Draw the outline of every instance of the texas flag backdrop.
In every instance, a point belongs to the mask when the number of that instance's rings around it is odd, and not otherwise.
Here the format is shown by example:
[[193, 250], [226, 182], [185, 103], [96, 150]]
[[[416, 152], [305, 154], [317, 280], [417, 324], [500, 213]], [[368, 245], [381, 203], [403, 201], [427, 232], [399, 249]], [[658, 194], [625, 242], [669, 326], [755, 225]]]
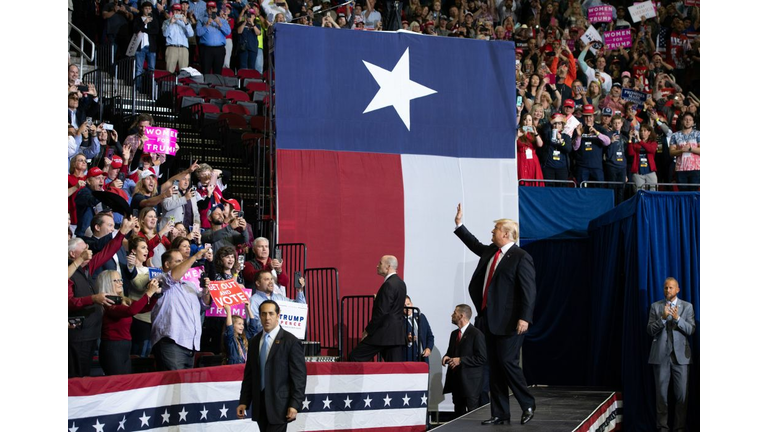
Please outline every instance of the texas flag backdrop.
[[275, 35], [276, 131], [278, 194], [278, 238], [281, 243], [299, 242], [307, 244], [307, 267], [337, 267], [342, 295], [374, 294], [383, 281], [375, 272], [381, 256], [389, 253], [400, 259], [399, 271], [415, 304], [438, 324], [443, 348], [452, 329], [449, 318], [456, 304], [469, 302], [467, 283], [478, 260], [453, 233], [457, 203], [464, 203], [464, 223], [483, 243], [490, 243], [494, 218], [518, 218], [517, 170], [515, 156], [516, 119], [515, 78], [515, 47], [514, 43], [428, 36], [405, 32], [369, 32], [278, 24]]

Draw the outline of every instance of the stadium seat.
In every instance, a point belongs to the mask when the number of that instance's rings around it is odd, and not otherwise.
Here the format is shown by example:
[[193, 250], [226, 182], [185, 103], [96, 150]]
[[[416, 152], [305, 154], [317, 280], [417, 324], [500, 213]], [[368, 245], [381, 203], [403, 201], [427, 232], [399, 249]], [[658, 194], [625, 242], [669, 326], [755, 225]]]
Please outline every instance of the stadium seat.
[[249, 95], [245, 92], [238, 90], [231, 90], [226, 92], [225, 97], [225, 98], [230, 100], [234, 102], [239, 101], [250, 101], [250, 99]]
[[262, 79], [262, 74], [257, 71], [258, 70], [250, 69], [239, 69], [237, 73], [237, 77], [241, 79], [252, 78], [258, 79]]
[[212, 88], [200, 88], [198, 95], [206, 99], [209, 103], [211, 99], [223, 99], [224, 95], [218, 89]]
[[233, 70], [229, 68], [224, 67], [223, 69], [222, 67], [222, 75], [226, 77], [234, 77], [236, 76]]
[[254, 116], [250, 118], [250, 126], [254, 131], [263, 132], [268, 129], [266, 122], [266, 117], [262, 116]]
[[224, 113], [234, 113], [239, 114], [243, 116], [247, 116], [250, 115], [248, 109], [244, 106], [236, 104], [228, 104], [223, 106], [222, 111]]

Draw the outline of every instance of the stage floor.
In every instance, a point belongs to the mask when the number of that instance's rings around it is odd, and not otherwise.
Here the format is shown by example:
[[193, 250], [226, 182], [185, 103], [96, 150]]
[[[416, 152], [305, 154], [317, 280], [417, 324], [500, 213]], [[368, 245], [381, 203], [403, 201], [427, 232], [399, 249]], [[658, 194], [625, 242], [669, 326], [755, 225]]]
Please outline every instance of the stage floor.
[[510, 395], [511, 425], [482, 426], [481, 422], [491, 417], [489, 404], [481, 407], [476, 410], [442, 425], [429, 429], [443, 432], [460, 431], [467, 432], [480, 431], [485, 432], [514, 429], [529, 432], [570, 432], [577, 428], [597, 407], [614, 393], [610, 391], [598, 391], [580, 388], [535, 387], [530, 390], [536, 400], [537, 408], [533, 419], [525, 425], [520, 425], [520, 418], [522, 413], [516, 400]]

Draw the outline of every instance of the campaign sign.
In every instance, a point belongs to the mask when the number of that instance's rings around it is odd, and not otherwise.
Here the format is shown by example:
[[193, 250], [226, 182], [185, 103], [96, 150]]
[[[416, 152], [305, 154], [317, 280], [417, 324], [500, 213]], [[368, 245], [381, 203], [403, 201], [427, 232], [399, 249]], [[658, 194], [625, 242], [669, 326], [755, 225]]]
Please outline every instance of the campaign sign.
[[624, 88], [621, 94], [621, 99], [641, 105], [647, 100], [648, 94], [642, 92]]
[[578, 119], [574, 116], [573, 115], [569, 116], [564, 127], [563, 133], [568, 134], [566, 135], [572, 136], [573, 132], [578, 126], [580, 123]]
[[157, 278], [163, 273], [161, 269], [160, 268], [148, 267], [149, 272], [149, 276], [150, 280], [153, 279]]
[[656, 11], [653, 2], [650, 0], [643, 2], [634, 4], [634, 5], [629, 7], [628, 10], [634, 23], [640, 22], [643, 15], [647, 20], [656, 16]]
[[209, 289], [213, 302], [217, 308], [223, 309], [224, 305], [233, 306], [237, 304], [241, 304], [249, 300], [250, 297], [246, 295], [241, 286], [233, 279], [229, 280], [221, 281], [211, 281], [209, 284]]
[[169, 128], [157, 127], [145, 127], [145, 133], [148, 139], [145, 141], [143, 151], [146, 153], [159, 153], [171, 155], [175, 155], [176, 153], [177, 145], [176, 145], [178, 134], [177, 130]]
[[607, 22], [611, 22], [613, 18], [612, 14], [613, 12], [613, 6], [596, 6], [588, 8], [588, 18], [589, 22], [594, 23]]
[[632, 47], [632, 38], [630, 29], [621, 29], [623, 30], [608, 31], [604, 33], [605, 43], [605, 47], [610, 50], [619, 48], [620, 47]]
[[280, 308], [280, 316], [279, 323], [282, 328], [302, 340], [305, 339], [308, 307], [306, 304], [282, 301], [277, 301]]
[[602, 37], [599, 33], [594, 27], [595, 26], [590, 26], [585, 33], [581, 36], [581, 40], [584, 44], [588, 44], [591, 42], [596, 42], [591, 46], [590, 51], [592, 54], [596, 54], [597, 50], [603, 46], [603, 41]]
[[[207, 310], [205, 314], [206, 317], [226, 317], [226, 310], [222, 307], [218, 307], [214, 302], [209, 310]], [[244, 303], [239, 304], [231, 305], [231, 311], [233, 316], [236, 315], [241, 316], [245, 320], [249, 319], [248, 318], [245, 308], [246, 307]], [[241, 288], [246, 294], [248, 298], [250, 298], [253, 290], [241, 287]]]
[[204, 269], [201, 265], [197, 267], [194, 267], [189, 269], [182, 278], [181, 280], [192, 284], [198, 291], [202, 291], [202, 288], [200, 286], [200, 276]]

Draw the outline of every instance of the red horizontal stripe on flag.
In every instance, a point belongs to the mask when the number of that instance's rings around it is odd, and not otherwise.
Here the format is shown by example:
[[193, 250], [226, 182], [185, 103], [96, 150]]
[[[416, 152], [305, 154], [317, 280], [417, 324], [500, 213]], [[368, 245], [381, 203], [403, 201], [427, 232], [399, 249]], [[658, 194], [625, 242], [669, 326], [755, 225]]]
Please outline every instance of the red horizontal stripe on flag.
[[[277, 150], [279, 243], [304, 243], [307, 247], [307, 268], [335, 267], [339, 270], [341, 296], [374, 294], [384, 281], [376, 272], [376, 266], [383, 255], [395, 255], [400, 262], [398, 274], [404, 274], [404, 201], [402, 169], [400, 155], [356, 152], [340, 152], [316, 150]], [[352, 139], [340, 131], [339, 139]]]
[[185, 383], [242, 381], [244, 364], [232, 365], [173, 371], [99, 377], [73, 378], [68, 380], [68, 396], [82, 396], [115, 392], [144, 388]]

